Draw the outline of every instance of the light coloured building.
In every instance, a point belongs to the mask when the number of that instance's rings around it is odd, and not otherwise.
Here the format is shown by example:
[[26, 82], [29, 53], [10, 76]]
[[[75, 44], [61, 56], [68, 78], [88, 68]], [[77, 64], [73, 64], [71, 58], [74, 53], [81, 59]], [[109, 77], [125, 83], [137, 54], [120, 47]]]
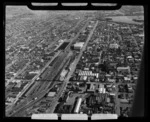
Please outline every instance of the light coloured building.
[[89, 68], [84, 68], [84, 70], [89, 70]]
[[109, 93], [109, 95], [114, 96], [115, 96], [115, 93]]
[[84, 42], [78, 42], [74, 44], [74, 49], [81, 50], [84, 44]]
[[39, 70], [35, 70], [37, 71], [30, 71], [29, 74], [37, 74], [41, 71]]
[[125, 82], [126, 81], [131, 80], [131, 78], [129, 77], [124, 77]]
[[82, 98], [78, 98], [76, 106], [75, 105], [74, 113], [79, 113], [80, 105], [81, 107]]
[[129, 59], [132, 59], [133, 57], [131, 55], [126, 57]]
[[121, 71], [125, 71], [130, 72], [130, 67], [128, 66], [126, 67], [117, 67], [117, 71], [120, 72]]
[[11, 82], [16, 83], [18, 83], [22, 81], [20, 80], [14, 80]]
[[126, 99], [120, 99], [120, 102], [123, 103], [127, 103], [130, 102]]
[[107, 97], [106, 102], [109, 103], [110, 103], [110, 99], [111, 98]]
[[115, 81], [115, 79], [112, 79], [108, 78], [108, 82], [110, 82], [114, 83]]
[[102, 88], [99, 88], [99, 93], [103, 92], [102, 91]]
[[109, 47], [112, 48], [116, 48], [116, 49], [120, 46], [116, 43], [112, 43], [114, 44], [110, 44]]
[[61, 73], [60, 75], [61, 77], [65, 77], [65, 75], [66, 75], [68, 71], [64, 69]]
[[63, 81], [65, 77], [68, 72], [68, 71], [64, 69], [61, 73], [60, 76], [60, 81]]
[[8, 100], [7, 101], [11, 102], [11, 103], [15, 101], [15, 98], [10, 97], [6, 99]]
[[49, 92], [48, 96], [51, 97], [55, 96], [56, 92]]
[[87, 80], [87, 76], [85, 76], [84, 75], [83, 80]]

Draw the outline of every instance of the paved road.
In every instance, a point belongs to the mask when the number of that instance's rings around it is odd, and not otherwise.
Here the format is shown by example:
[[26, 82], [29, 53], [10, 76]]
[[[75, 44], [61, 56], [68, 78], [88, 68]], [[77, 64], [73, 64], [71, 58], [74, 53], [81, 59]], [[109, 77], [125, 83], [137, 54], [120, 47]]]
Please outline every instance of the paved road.
[[17, 99], [23, 95], [28, 89], [35, 81], [41, 74], [42, 72], [43, 74], [43, 71], [47, 68], [45, 67], [49, 67], [48, 66], [60, 53], [60, 51], [57, 53], [56, 54], [44, 67], [37, 76], [36, 76], [32, 79], [31, 83], [28, 84], [30, 85], [28, 85], [23, 89], [21, 93], [18, 97]]
[[[45, 91], [43, 91], [37, 96], [37, 100], [35, 100], [32, 102], [29, 103], [31, 104], [27, 104], [18, 110], [17, 110], [10, 116], [13, 116], [18, 115], [16, 114], [24, 110], [30, 106], [31, 106], [40, 100], [48, 91], [47, 89], [50, 85], [50, 82], [45, 89]], [[77, 38], [80, 32], [81, 32], [80, 30], [76, 37]], [[72, 43], [75, 38], [71, 41]], [[84, 27], [86, 27], [85, 25]], [[81, 28], [81, 30], [82, 30], [82, 29]], [[56, 72], [56, 74], [57, 74], [57, 73]], [[50, 78], [51, 78], [51, 77], [50, 76]]]
[[[15, 108], [17, 108], [17, 106], [14, 106], [14, 104], [18, 101], [19, 98], [25, 93], [28, 89], [35, 81], [41, 74], [45, 70], [46, 67], [48, 67], [49, 64], [60, 54], [60, 51], [58, 53], [56, 53], [56, 55], [46, 64], [45, 67], [40, 71], [40, 73], [33, 78], [32, 81], [29, 84], [25, 86], [21, 93], [18, 96], [15, 101], [13, 102], [12, 107], [10, 107], [10, 109], [8, 111], [10, 111], [13, 108], [13, 110], [15, 110]], [[14, 108], [13, 107], [14, 107]]]
[[88, 38], [87, 39], [87, 40], [84, 44], [82, 49], [81, 50], [79, 55], [76, 61], [78, 62], [80, 59], [87, 46], [88, 42], [90, 41], [91, 37], [93, 34], [96, 27], [98, 23], [98, 20], [95, 25], [91, 31], [91, 32]]
[[86, 28], [89, 23], [90, 19], [89, 18], [86, 22], [86, 23], [83, 27], [77, 34], [74, 38], [73, 37], [70, 43], [69, 43], [65, 50], [68, 51], [70, 51], [70, 46], [73, 45], [71, 44], [75, 42], [80, 33], [81, 32]]
[[116, 112], [119, 117], [120, 113], [120, 103], [118, 97], [118, 85], [119, 84], [115, 83], [116, 90], [115, 95], [116, 93], [115, 100], [115, 104]]
[[[41, 99], [42, 99], [45, 94], [50, 90], [48, 89], [51, 84], [52, 83], [54, 82], [51, 82], [46, 85], [48, 86], [45, 86], [45, 91], [43, 88], [43, 91], [39, 91], [37, 95], [38, 96], [34, 96], [38, 98], [32, 102], [30, 102], [26, 104], [17, 110], [15, 111], [14, 112], [11, 116], [16, 116], [16, 115], [21, 113], [27, 108], [32, 106], [36, 103]], [[53, 76], [51, 73], [50, 81], [53, 81], [53, 79], [62, 66], [63, 65], [63, 61], [61, 65], [60, 63], [61, 66], [58, 66], [56, 70], [55, 68], [55, 73], [53, 69], [52, 72], [53, 70]], [[27, 99], [24, 101], [29, 101]], [[47, 77], [49, 77], [48, 75]]]
[[95, 29], [98, 23], [98, 20], [95, 25], [91, 31], [91, 32], [88, 37], [86, 42], [85, 42], [84, 46], [80, 52], [79, 56], [77, 57], [71, 65], [71, 69], [70, 67], [71, 70], [68, 74], [64, 81], [64, 82], [60, 90], [59, 91], [59, 92], [56, 97], [57, 98], [53, 100], [50, 110], [47, 112], [53, 113], [54, 110], [58, 103], [57, 101], [58, 101], [62, 94], [64, 90], [65, 90], [70, 78], [71, 78], [71, 76], [74, 72], [76, 68], [76, 66], [78, 63], [83, 53], [83, 51], [85, 51], [87, 45], [92, 36]]
[[[48, 93], [50, 89], [47, 88], [51, 85], [52, 85], [51, 88], [53, 87], [54, 83], [53, 78], [56, 76], [52, 76], [54, 77], [51, 77], [51, 81], [53, 81], [48, 84], [46, 84], [48, 85], [44, 87], [46, 87], [44, 91], [44, 88], [43, 91], [38, 91], [40, 92], [36, 95], [33, 96], [36, 98], [37, 96], [37, 99], [35, 99], [33, 101], [25, 100], [30, 102], [29, 103], [27, 102], [28, 103], [24, 106], [15, 111], [14, 114], [10, 115], [13, 116], [17, 116], [22, 114], [20, 113], [23, 113], [25, 109], [26, 109], [32, 106], [36, 103], [40, 101], [46, 93]], [[57, 73], [64, 64], [65, 63], [65, 59], [64, 62], [63, 61], [60, 67], [58, 67], [58, 69], [56, 71]], [[69, 57], [69, 54], [68, 55]]]

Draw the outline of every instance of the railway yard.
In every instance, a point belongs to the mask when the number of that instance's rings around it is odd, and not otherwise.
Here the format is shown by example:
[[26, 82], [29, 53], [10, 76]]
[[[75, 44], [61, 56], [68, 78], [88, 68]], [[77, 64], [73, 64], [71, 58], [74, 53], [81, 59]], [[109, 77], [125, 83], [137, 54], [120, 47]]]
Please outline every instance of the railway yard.
[[[69, 14], [71, 15], [60, 14], [53, 19], [48, 18], [22, 21], [25, 23], [20, 22], [15, 26], [13, 22], [10, 24], [6, 24], [6, 53], [5, 60], [6, 58], [5, 71], [5, 100], [6, 116], [11, 117], [29, 117], [33, 114], [44, 113], [56, 113], [61, 114], [65, 113], [78, 114], [86, 114], [90, 116], [95, 113], [112, 114], [116, 114], [122, 117], [126, 117], [130, 116], [131, 109], [134, 97], [142, 55], [144, 43], [144, 24], [122, 23], [105, 20], [98, 20], [94, 18], [78, 14], [76, 16]], [[9, 28], [13, 28], [15, 30], [10, 30]], [[14, 41], [18, 38], [17, 42]], [[26, 21], [28, 21], [29, 25]]]

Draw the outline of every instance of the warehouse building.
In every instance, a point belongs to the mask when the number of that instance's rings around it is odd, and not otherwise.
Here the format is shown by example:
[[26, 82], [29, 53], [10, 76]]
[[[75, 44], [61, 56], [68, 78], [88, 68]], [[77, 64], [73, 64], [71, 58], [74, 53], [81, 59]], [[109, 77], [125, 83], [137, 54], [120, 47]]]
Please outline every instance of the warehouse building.
[[48, 95], [48, 97], [54, 97], [56, 93], [57, 92], [49, 92]]
[[126, 67], [117, 67], [117, 71], [120, 72], [130, 72], [130, 67], [128, 66]]
[[116, 49], [120, 46], [116, 43], [112, 44], [109, 45], [110, 48], [115, 48]]
[[74, 44], [74, 49], [77, 50], [81, 50], [84, 44], [84, 42], [78, 42]]
[[80, 105], [81, 107], [82, 98], [78, 98], [76, 106], [75, 105], [74, 113], [79, 113]]

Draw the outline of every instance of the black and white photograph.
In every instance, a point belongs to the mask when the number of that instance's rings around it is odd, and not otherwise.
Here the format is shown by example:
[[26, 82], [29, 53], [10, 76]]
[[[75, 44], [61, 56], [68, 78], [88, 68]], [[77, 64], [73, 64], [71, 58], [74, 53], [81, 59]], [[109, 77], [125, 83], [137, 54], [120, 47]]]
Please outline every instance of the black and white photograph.
[[12, 5], [6, 5], [5, 8], [5, 76], [5, 117], [23, 117], [40, 118], [44, 117], [48, 119], [58, 119], [58, 115], [63, 120], [86, 120], [91, 116], [91, 120], [100, 119], [116, 119], [119, 117], [131, 117], [132, 112], [132, 107], [135, 102], [135, 95], [140, 72], [145, 40], [144, 23], [144, 7], [139, 5], [135, 6], [129, 5], [122, 5], [120, 9], [116, 10], [32, 10], [26, 6]]

